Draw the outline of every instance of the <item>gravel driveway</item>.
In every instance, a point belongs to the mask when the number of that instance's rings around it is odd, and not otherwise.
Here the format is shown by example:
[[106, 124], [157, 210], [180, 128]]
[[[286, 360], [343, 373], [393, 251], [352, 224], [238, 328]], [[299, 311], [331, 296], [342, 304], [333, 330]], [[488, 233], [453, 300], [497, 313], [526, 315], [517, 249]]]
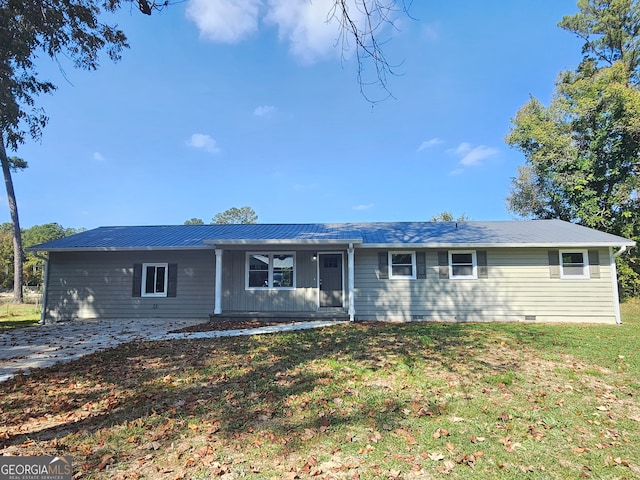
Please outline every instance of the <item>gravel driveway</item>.
[[240, 330], [213, 331], [186, 333], [167, 333], [189, 326], [208, 321], [201, 319], [182, 319], [178, 320], [154, 319], [93, 319], [91, 320], [77, 320], [63, 323], [39, 326], [0, 332], [0, 382], [6, 381], [18, 373], [28, 373], [30, 369], [47, 367], [59, 362], [66, 362], [97, 351], [133, 341], [202, 338], [214, 338], [218, 337], [260, 334], [322, 327], [345, 322], [325, 321], [302, 322]]

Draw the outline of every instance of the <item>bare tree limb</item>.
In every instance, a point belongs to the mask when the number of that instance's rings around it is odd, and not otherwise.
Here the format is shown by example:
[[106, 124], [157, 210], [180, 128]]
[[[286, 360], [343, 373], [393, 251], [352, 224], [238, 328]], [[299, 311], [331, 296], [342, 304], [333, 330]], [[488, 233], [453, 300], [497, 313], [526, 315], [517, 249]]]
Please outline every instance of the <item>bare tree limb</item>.
[[[379, 39], [385, 28], [397, 29], [395, 22], [396, 18], [401, 14], [409, 16], [410, 3], [404, 1], [400, 3], [390, 0], [335, 0], [332, 8], [328, 14], [327, 21], [338, 20], [340, 27], [340, 32], [338, 41], [342, 47], [343, 61], [346, 54], [351, 48], [351, 40], [355, 45], [355, 53], [357, 64], [357, 77], [361, 93], [366, 100], [374, 104], [393, 96], [388, 85], [387, 74], [396, 75], [395, 68], [386, 58], [383, 47], [386, 42]], [[377, 85], [382, 89], [384, 99], [373, 99], [368, 92], [368, 87]], [[365, 80], [365, 67], [370, 61], [373, 65], [374, 71], [374, 79], [371, 83]]]

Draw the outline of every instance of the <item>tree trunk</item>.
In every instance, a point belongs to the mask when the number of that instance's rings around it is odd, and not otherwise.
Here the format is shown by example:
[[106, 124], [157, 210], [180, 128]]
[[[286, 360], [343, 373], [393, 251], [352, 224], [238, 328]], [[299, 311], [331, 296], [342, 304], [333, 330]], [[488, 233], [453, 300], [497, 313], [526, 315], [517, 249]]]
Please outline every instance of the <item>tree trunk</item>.
[[9, 161], [4, 144], [4, 136], [0, 134], [0, 162], [2, 166], [12, 224], [13, 230], [14, 268], [14, 280], [13, 303], [23, 303], [23, 292], [22, 288], [23, 280], [23, 251], [17, 204], [16, 202]]

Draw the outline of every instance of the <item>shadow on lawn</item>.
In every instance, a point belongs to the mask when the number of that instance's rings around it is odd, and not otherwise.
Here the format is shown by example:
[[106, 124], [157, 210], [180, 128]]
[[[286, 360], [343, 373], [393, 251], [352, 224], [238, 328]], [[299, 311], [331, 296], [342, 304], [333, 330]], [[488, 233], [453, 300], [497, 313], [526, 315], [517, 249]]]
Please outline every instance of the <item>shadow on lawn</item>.
[[32, 327], [38, 325], [39, 319], [35, 318], [29, 319], [9, 319], [5, 318], [0, 319], [0, 332], [3, 331], [15, 329], [20, 328]]
[[[143, 425], [155, 418], [196, 419], [202, 426], [215, 424], [215, 434], [229, 437], [248, 431], [267, 430], [295, 445], [303, 431], [373, 420], [377, 424], [398, 424], [411, 392], [385, 386], [386, 375], [424, 365], [455, 376], [499, 371], [502, 367], [483, 362], [476, 356], [488, 348], [486, 335], [472, 325], [419, 323], [398, 325], [349, 325], [278, 335], [201, 340], [130, 343], [0, 384], [0, 419], [6, 433], [0, 428], [0, 441], [6, 446], [22, 444], [25, 440], [47, 441], [73, 434], [92, 433], [106, 427], [120, 426], [125, 429]], [[353, 387], [364, 377], [378, 379], [357, 388], [369, 390], [366, 401], [352, 401], [349, 409], [335, 408], [331, 399], [354, 396]], [[177, 441], [185, 427], [183, 420], [164, 430], [163, 442]], [[427, 410], [433, 392], [423, 391]], [[433, 406], [428, 415], [438, 415], [437, 406]], [[416, 379], [426, 373], [415, 372]]]

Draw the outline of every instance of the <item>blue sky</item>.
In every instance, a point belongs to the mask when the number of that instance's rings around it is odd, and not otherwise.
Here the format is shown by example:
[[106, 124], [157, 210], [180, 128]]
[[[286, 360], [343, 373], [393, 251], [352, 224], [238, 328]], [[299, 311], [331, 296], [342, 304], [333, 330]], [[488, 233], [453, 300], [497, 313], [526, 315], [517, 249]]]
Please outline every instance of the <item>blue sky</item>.
[[[387, 77], [394, 97], [373, 106], [360, 95], [354, 57], [336, 45], [337, 26], [326, 22], [327, 0], [189, 0], [148, 17], [128, 8], [104, 20], [119, 25], [127, 34], [131, 47], [115, 65], [105, 57], [97, 72], [76, 71], [67, 59], [39, 59], [41, 75], [59, 85], [56, 93], [39, 98], [50, 119], [40, 143], [29, 141], [14, 153], [28, 161], [29, 169], [13, 175], [22, 227], [53, 222], [72, 228], [92, 228], [103, 225], [180, 224], [194, 216], [208, 223], [216, 213], [248, 204], [257, 211], [260, 223], [390, 221], [426, 220], [445, 210], [477, 220], [511, 220], [504, 203], [523, 156], [503, 143], [512, 117], [531, 95], [548, 104], [558, 72], [575, 68], [580, 60], [581, 41], [556, 26], [562, 16], [577, 12], [575, 0], [412, 2], [409, 18], [401, 15], [394, 29], [381, 32], [386, 56], [399, 75]], [[11, 221], [3, 196], [2, 221]]]

